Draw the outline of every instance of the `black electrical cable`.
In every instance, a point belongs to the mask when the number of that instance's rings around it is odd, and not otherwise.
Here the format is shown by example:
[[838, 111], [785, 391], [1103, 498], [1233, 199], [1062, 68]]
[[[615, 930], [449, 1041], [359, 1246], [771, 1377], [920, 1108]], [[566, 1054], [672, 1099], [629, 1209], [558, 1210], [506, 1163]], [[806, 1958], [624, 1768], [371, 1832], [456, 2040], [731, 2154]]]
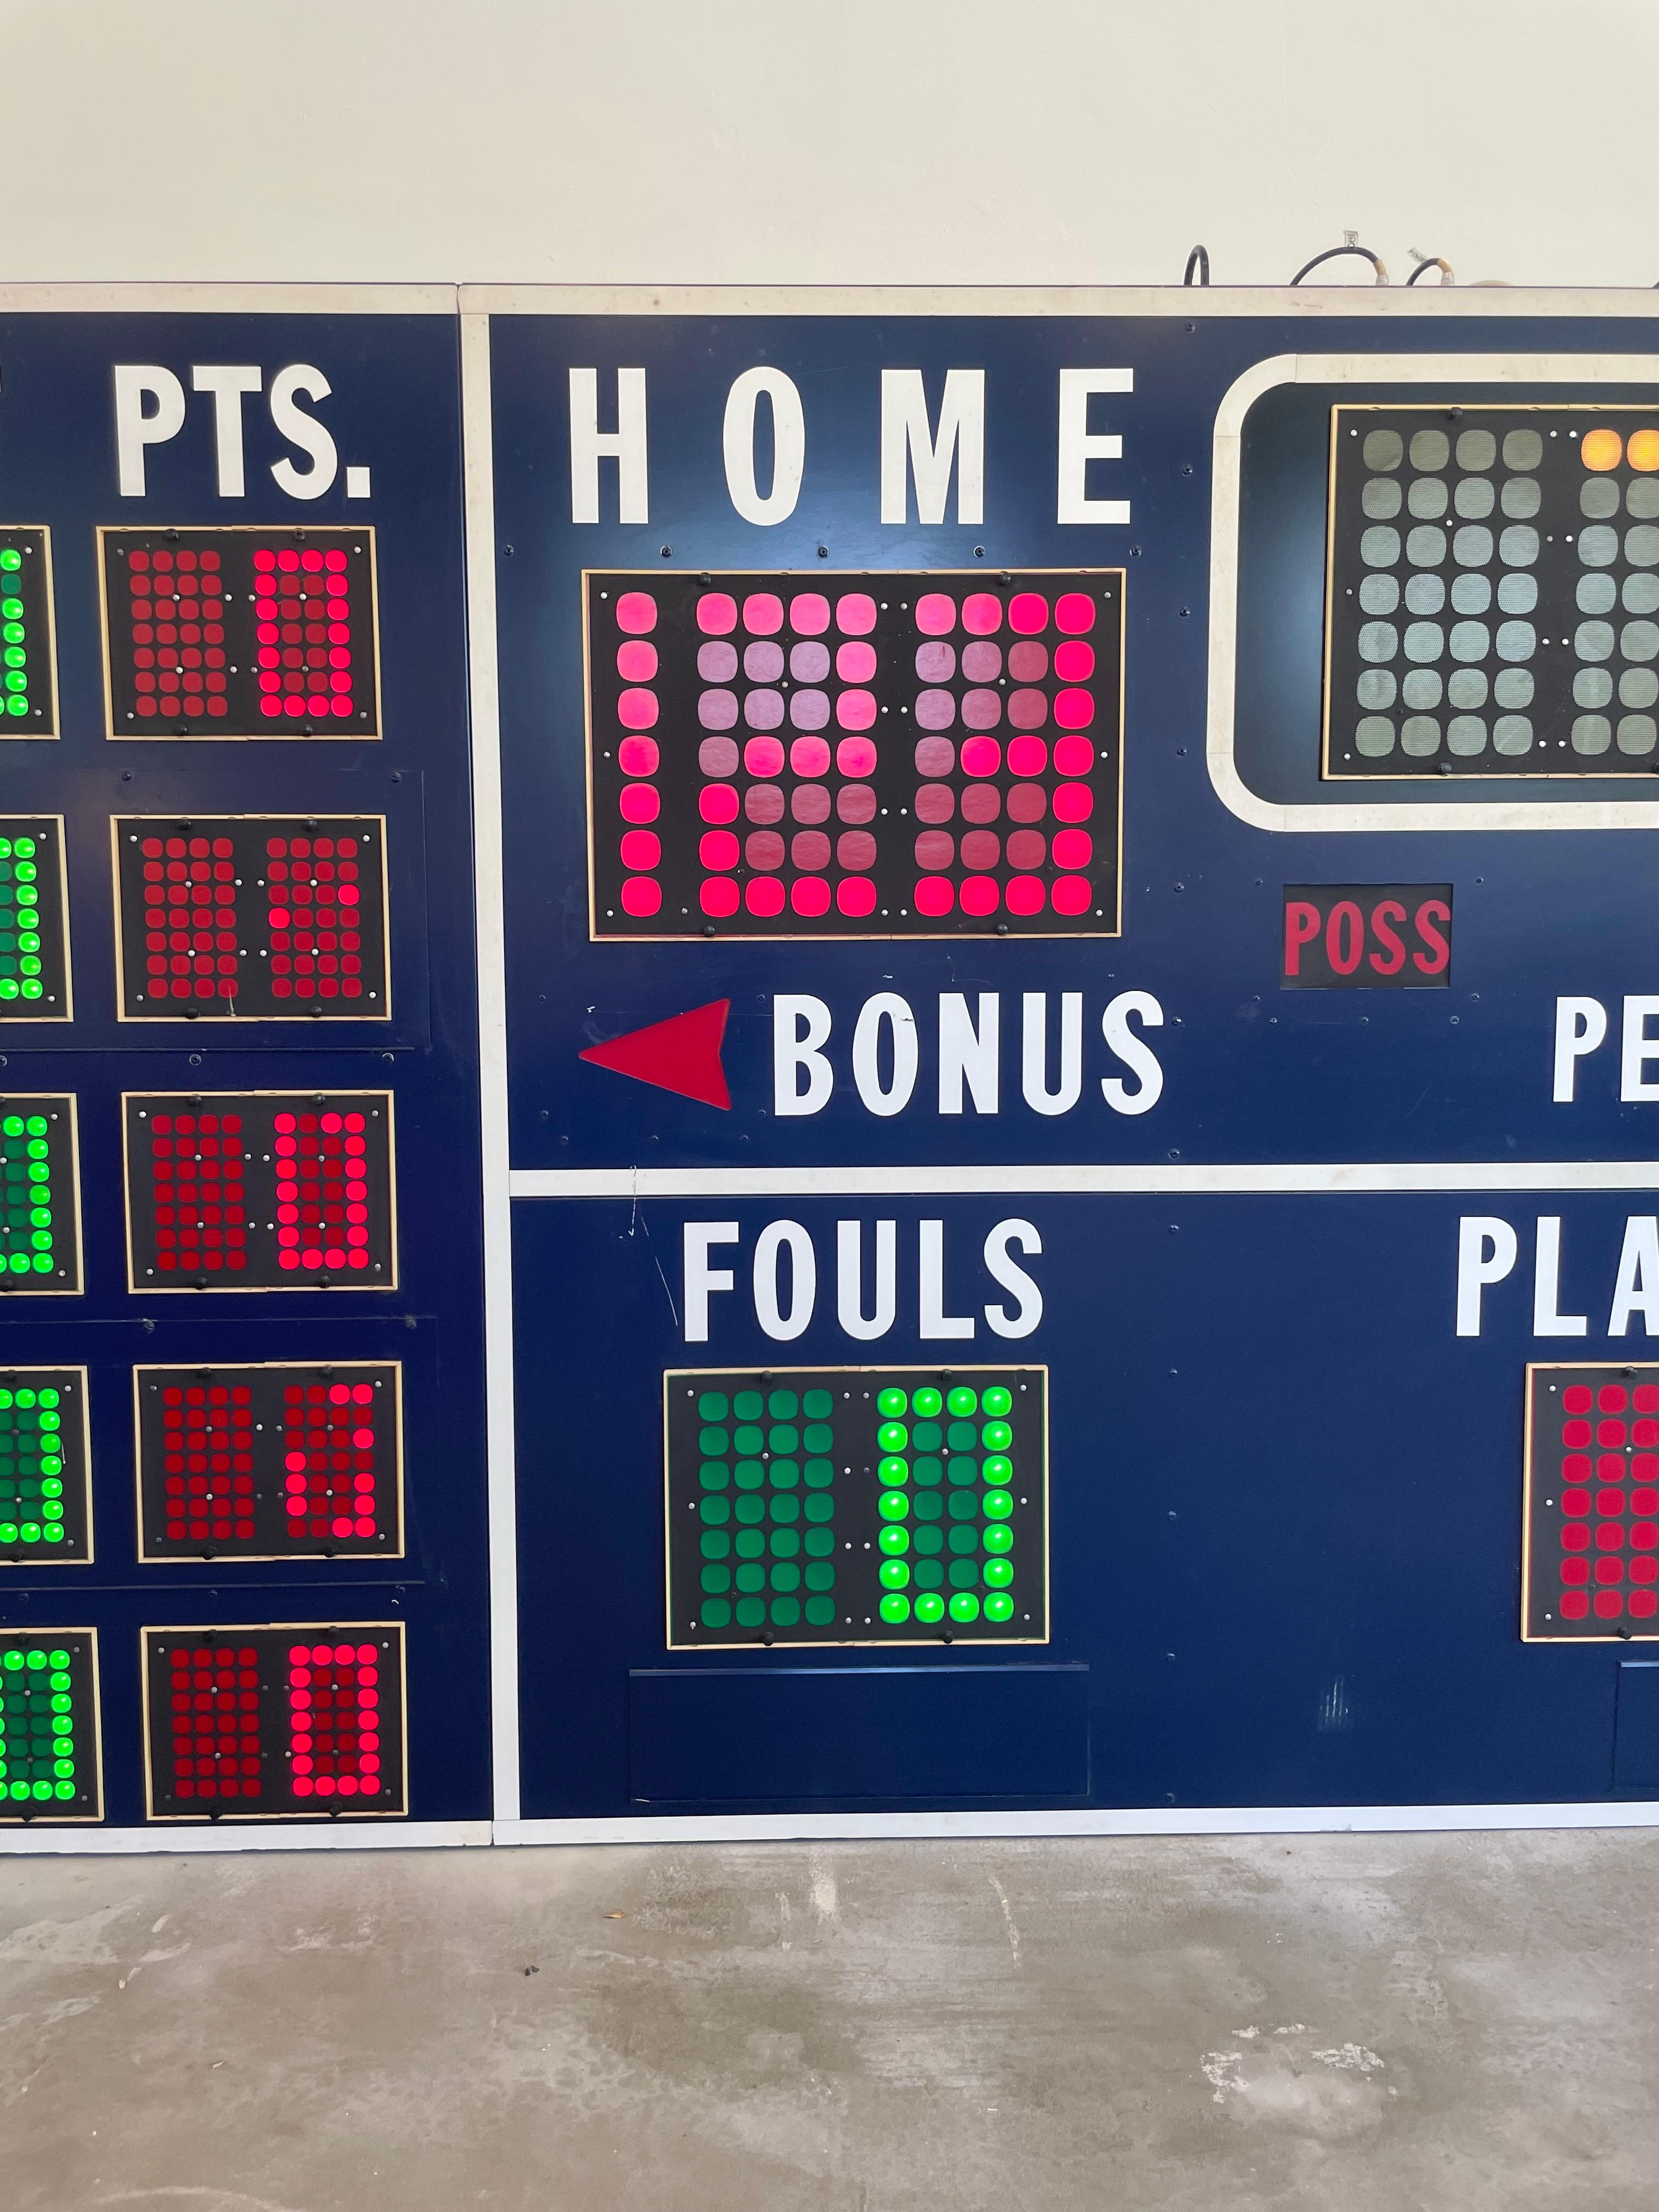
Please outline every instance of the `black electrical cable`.
[[1452, 272], [1449, 265], [1443, 257], [1429, 257], [1420, 261], [1407, 281], [1407, 288], [1413, 286], [1431, 269], [1437, 269], [1441, 273], [1441, 282], [1444, 284], [1452, 281]]
[[1207, 287], [1211, 282], [1210, 259], [1206, 248], [1201, 245], [1195, 245], [1188, 258], [1182, 279], [1183, 287], [1193, 286], [1196, 269], [1198, 284]]
[[1385, 266], [1378, 256], [1369, 249], [1359, 246], [1346, 244], [1318, 253], [1303, 265], [1290, 281], [1291, 286], [1297, 286], [1316, 267], [1334, 258], [1352, 256], [1364, 258], [1372, 265], [1379, 285], [1389, 282]]

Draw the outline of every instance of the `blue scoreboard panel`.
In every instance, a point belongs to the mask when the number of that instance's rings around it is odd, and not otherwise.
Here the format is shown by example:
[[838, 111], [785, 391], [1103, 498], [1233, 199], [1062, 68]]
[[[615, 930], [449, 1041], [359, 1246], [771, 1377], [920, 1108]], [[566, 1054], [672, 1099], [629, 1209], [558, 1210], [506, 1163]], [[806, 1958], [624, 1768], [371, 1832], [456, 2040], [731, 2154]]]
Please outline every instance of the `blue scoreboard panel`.
[[0, 1850], [332, 1844], [821, 1832], [1652, 1818], [1659, 1796], [1659, 314], [1651, 295], [858, 294], [204, 289], [0, 295]]
[[96, 1848], [100, 1833], [222, 1826], [227, 1840], [278, 1820], [293, 1839], [484, 1835], [491, 1815], [479, 1140], [458, 338], [453, 294], [106, 293], [83, 313], [15, 290], [0, 301], [0, 1849]]
[[992, 298], [479, 290], [462, 295], [483, 869], [501, 872], [500, 990], [485, 1065], [495, 1362], [498, 1489], [514, 1534], [497, 1547], [498, 1834], [624, 1835], [699, 1816], [775, 1834], [811, 1825], [1383, 1819], [1659, 1795], [1644, 1668], [1656, 1665], [1659, 1248], [1652, 1112], [1659, 1109], [1659, 319], [1650, 299], [1184, 294]]

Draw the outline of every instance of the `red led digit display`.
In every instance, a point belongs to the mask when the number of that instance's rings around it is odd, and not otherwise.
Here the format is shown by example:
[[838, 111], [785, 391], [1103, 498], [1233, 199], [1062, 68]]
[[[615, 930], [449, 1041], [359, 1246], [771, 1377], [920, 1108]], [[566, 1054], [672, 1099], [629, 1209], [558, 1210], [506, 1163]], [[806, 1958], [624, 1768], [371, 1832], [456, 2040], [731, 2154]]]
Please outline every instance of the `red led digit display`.
[[404, 1636], [400, 1624], [147, 1629], [143, 1632], [149, 1814], [152, 1819], [397, 1816], [405, 1813]]
[[1115, 934], [1118, 928], [1123, 576], [1111, 571], [981, 577], [921, 572], [836, 576], [587, 574], [586, 594], [592, 934], [599, 939]]
[[385, 1020], [388, 1016], [384, 820], [377, 817], [315, 818], [259, 817], [173, 823], [136, 817], [113, 819], [121, 1015], [126, 1020], [225, 1018]]
[[367, 528], [100, 530], [110, 736], [117, 738], [380, 737], [374, 534]]
[[1522, 1633], [1528, 1641], [1659, 1638], [1659, 1365], [1562, 1365], [1528, 1367]]
[[216, 1291], [392, 1288], [396, 1285], [391, 1095], [381, 1091], [333, 1094], [246, 1093], [197, 1097], [128, 1093], [125, 1100], [130, 1289]]
[[141, 1557], [148, 1561], [186, 1557], [264, 1559], [295, 1557], [403, 1556], [400, 1369], [395, 1362], [322, 1365], [278, 1364], [207, 1370], [144, 1368], [135, 1370]]

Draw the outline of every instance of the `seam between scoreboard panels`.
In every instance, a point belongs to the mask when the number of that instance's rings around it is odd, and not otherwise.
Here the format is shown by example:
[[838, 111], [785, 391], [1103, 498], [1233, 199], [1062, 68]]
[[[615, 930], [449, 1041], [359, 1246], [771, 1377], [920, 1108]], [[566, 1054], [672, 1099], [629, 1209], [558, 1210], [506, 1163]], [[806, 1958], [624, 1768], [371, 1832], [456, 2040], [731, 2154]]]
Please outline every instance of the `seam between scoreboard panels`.
[[489, 325], [487, 314], [462, 313], [459, 325], [461, 358], [479, 1038], [489, 1587], [493, 1802], [499, 1819], [515, 1819], [520, 1810], [516, 1488], [502, 811], [496, 608]]
[[1659, 803], [1603, 799], [1534, 802], [1289, 805], [1267, 801], [1248, 787], [1234, 759], [1243, 428], [1249, 409], [1265, 392], [1287, 383], [1323, 385], [1362, 382], [1417, 386], [1449, 380], [1488, 384], [1659, 384], [1659, 361], [1653, 355], [1477, 353], [1403, 355], [1348, 353], [1328, 355], [1279, 355], [1255, 363], [1231, 385], [1218, 410], [1213, 440], [1206, 763], [1216, 794], [1236, 817], [1258, 829], [1283, 833], [1526, 831], [1659, 829]]
[[1428, 1163], [1006, 1165], [763, 1168], [516, 1170], [509, 1178], [514, 1199], [698, 1199], [800, 1196], [1135, 1195], [1139, 1194], [1431, 1194], [1437, 1193], [1515, 1194], [1575, 1190], [1647, 1193], [1659, 1187], [1659, 1163], [1645, 1161]]
[[494, 1839], [504, 1845], [744, 1842], [875, 1838], [951, 1838], [1133, 1837], [1348, 1832], [1449, 1832], [1659, 1827], [1659, 1800], [1607, 1800], [1584, 1802], [1458, 1805], [1194, 1808], [1190, 1810], [1118, 1808], [1043, 1812], [788, 1813], [719, 1815], [652, 1814], [599, 1819], [543, 1819], [497, 1822]]

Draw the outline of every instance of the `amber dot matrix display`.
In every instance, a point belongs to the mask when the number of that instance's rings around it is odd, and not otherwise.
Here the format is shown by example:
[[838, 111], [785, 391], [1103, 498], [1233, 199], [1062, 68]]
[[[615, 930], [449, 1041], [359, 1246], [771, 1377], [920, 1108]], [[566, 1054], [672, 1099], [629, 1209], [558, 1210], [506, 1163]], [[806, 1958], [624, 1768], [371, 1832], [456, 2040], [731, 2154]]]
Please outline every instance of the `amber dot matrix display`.
[[1046, 1514], [1047, 1370], [988, 1368], [951, 1370], [896, 1369], [670, 1372], [665, 1380], [671, 1645], [1046, 1640], [1048, 1632]]

